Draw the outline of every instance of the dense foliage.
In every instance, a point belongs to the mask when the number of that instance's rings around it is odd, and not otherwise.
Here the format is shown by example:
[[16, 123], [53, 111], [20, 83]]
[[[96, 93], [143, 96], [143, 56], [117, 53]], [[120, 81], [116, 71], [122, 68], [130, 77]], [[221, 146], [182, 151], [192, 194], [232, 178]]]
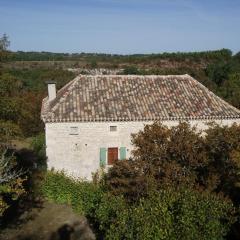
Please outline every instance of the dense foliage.
[[48, 172], [45, 179], [42, 189], [43, 193], [48, 199], [57, 203], [66, 203], [71, 205], [75, 211], [81, 214], [91, 215], [92, 212], [96, 206], [97, 203], [99, 202], [102, 195], [102, 191], [100, 187], [91, 183], [82, 181], [75, 180], [71, 178], [65, 176], [64, 173], [60, 173]]
[[141, 198], [139, 202], [130, 203], [120, 195], [114, 195], [107, 191], [104, 185], [98, 185], [69, 178], [62, 173], [57, 173], [49, 172], [46, 177], [45, 181], [42, 188], [44, 195], [50, 200], [59, 203], [70, 204], [76, 212], [86, 215], [95, 228], [97, 234], [99, 239], [187, 239], [222, 239], [227, 233], [231, 225], [235, 220], [234, 213], [234, 208], [231, 202], [219, 196], [205, 192], [200, 192], [185, 188], [174, 189], [170, 186], [160, 190], [152, 189], [148, 194], [148, 198]]
[[181, 123], [177, 126], [169, 128], [158, 122], [151, 125], [146, 125], [144, 130], [133, 136], [132, 140], [135, 147], [132, 159], [119, 161], [95, 183], [91, 183], [69, 178], [62, 173], [49, 172], [46, 177], [42, 189], [44, 195], [50, 200], [60, 203], [70, 204], [78, 213], [85, 214], [93, 225], [99, 238], [111, 239], [223, 239], [231, 231], [237, 228], [237, 220], [239, 204], [240, 160], [240, 126], [223, 127], [213, 124], [205, 132], [199, 132], [193, 127], [186, 123]]
[[142, 198], [139, 203], [131, 205], [127, 204], [121, 197], [114, 197], [110, 196], [103, 198], [96, 211], [96, 217], [100, 224], [100, 229], [104, 231], [105, 239], [181, 239], [223, 239], [223, 237], [228, 231], [231, 223], [234, 219], [230, 217], [233, 209], [232, 205], [215, 196], [200, 193], [185, 189], [177, 190], [170, 188], [150, 193], [148, 198]]
[[133, 159], [129, 161], [121, 161], [111, 168], [105, 178], [105, 184], [112, 193], [116, 195], [122, 194], [132, 201], [135, 201], [142, 197], [146, 196], [147, 189], [155, 183], [160, 188], [165, 185], [186, 185], [195, 189], [203, 189], [217, 193], [222, 193], [235, 201], [239, 198], [240, 174], [240, 128], [237, 124], [230, 127], [222, 127], [213, 124], [204, 132], [197, 132], [195, 128], [186, 123], [182, 123], [175, 127], [169, 128], [159, 123], [155, 123], [152, 125], [146, 125], [144, 130], [133, 136], [132, 142], [135, 147], [133, 154]]
[[[209, 128], [203, 132], [199, 132], [193, 127], [186, 123], [181, 123], [177, 126], [169, 128], [159, 123], [155, 123], [152, 125], [146, 125], [144, 129], [137, 134], [133, 135], [132, 141], [134, 145], [133, 159], [130, 160], [120, 161], [113, 166], [105, 176], [103, 181], [109, 192], [116, 196], [122, 195], [129, 203], [139, 202], [143, 198], [149, 198], [148, 189], [155, 188], [159, 191], [169, 187], [187, 187], [201, 193], [206, 192], [210, 194], [216, 194], [219, 196], [224, 196], [231, 200], [238, 209], [240, 205], [240, 190], [240, 125], [232, 125], [231, 127], [219, 126], [215, 124], [210, 124]], [[238, 226], [237, 222], [231, 231], [236, 231]]]
[[32, 136], [37, 134], [43, 129], [43, 125], [41, 120], [40, 115], [42, 100], [47, 94], [47, 89], [45, 81], [50, 80], [56, 81], [59, 88], [66, 84], [70, 80], [75, 76], [70, 72], [62, 70], [35, 69], [27, 70], [8, 70], [4, 69], [0, 71], [0, 120], [5, 121], [11, 121], [16, 124], [20, 127], [24, 136]]
[[[16, 218], [18, 212], [22, 210], [20, 206], [21, 204], [25, 210], [28, 206], [27, 200], [35, 198], [34, 197], [39, 194], [37, 192], [39, 187], [38, 184], [41, 178], [36, 175], [42, 175], [44, 170], [46, 170], [45, 165], [45, 151], [43, 151], [44, 140], [43, 136], [36, 137], [32, 143], [32, 149], [26, 149], [16, 150], [12, 141], [21, 140], [23, 136], [21, 129], [18, 124], [14, 123], [13, 119], [10, 120], [0, 120], [0, 226], [7, 223]], [[31, 200], [30, 205], [34, 202]], [[8, 92], [12, 91], [10, 88]]]
[[11, 123], [7, 122], [0, 122], [0, 220], [6, 210], [11, 206], [12, 202], [18, 199], [25, 191], [23, 185], [25, 179], [20, 177], [25, 173], [21, 170], [16, 167], [17, 164], [15, 155], [11, 152], [11, 139], [19, 135], [20, 131], [17, 126]]

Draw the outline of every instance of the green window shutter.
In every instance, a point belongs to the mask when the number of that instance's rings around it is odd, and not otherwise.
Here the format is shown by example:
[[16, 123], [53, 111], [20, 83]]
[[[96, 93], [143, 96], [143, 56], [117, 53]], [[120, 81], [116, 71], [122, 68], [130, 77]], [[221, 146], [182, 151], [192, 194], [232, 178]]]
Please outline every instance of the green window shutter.
[[126, 158], [126, 147], [120, 147], [120, 160], [125, 160]]
[[100, 166], [103, 167], [106, 165], [107, 150], [106, 148], [100, 148]]

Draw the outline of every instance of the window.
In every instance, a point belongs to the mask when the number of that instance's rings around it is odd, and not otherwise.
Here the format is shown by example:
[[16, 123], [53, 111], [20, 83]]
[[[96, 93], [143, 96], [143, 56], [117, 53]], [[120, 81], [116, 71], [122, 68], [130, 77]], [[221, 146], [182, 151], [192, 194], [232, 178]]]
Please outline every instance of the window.
[[110, 126], [110, 132], [116, 132], [117, 130], [117, 126]]
[[111, 166], [112, 165], [119, 159], [120, 160], [125, 160], [126, 158], [126, 151], [128, 151], [126, 147], [122, 147], [118, 148], [119, 147], [115, 147], [107, 148], [104, 147], [100, 148], [100, 165], [101, 167], [105, 167], [107, 165]]
[[70, 127], [70, 135], [78, 135], [78, 127]]

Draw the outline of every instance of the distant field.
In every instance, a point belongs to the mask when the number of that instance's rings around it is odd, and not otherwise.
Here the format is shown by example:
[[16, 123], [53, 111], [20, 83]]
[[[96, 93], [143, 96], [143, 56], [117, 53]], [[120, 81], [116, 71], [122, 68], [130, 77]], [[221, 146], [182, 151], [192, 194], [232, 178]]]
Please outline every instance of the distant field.
[[29, 68], [59, 68], [63, 69], [74, 68], [92, 68], [99, 67], [97, 68], [118, 69], [123, 68], [129, 65], [129, 64], [132, 65], [136, 66], [140, 68], [158, 68], [171, 69], [187, 67], [204, 69], [207, 65], [207, 63], [201, 62], [191, 62], [191, 61], [187, 59], [183, 61], [179, 62], [180, 61], [168, 60], [157, 59], [155, 60], [149, 60], [148, 62], [144, 62], [128, 63], [115, 63], [115, 64], [110, 61], [100, 62], [96, 62], [96, 65], [90, 62], [84, 61], [86, 60], [82, 60], [74, 61], [76, 60], [60, 61], [13, 61], [5, 63], [3, 64], [4, 68], [12, 68], [16, 69]]
[[209, 64], [221, 60], [228, 61], [232, 56], [232, 52], [227, 49], [221, 49], [223, 50], [201, 52], [177, 53], [144, 54], [125, 55], [105, 54], [83, 53], [76, 54], [60, 53], [38, 52], [12, 52], [8, 58], [8, 62], [3, 65], [8, 68], [40, 68], [38, 67], [50, 68], [54, 67], [59, 68], [99, 68], [123, 68], [127, 66], [132, 65], [142, 68], [166, 68], [170, 69], [175, 68], [183, 68], [187, 67], [204, 69]]

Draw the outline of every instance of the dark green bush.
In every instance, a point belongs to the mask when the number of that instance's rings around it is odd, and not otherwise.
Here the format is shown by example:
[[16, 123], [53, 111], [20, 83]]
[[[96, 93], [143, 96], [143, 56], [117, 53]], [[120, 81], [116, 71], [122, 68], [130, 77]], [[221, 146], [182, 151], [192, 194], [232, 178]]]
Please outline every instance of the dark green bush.
[[31, 146], [36, 155], [37, 155], [39, 161], [40, 159], [41, 161], [46, 159], [45, 141], [45, 134], [43, 133], [38, 134], [37, 136], [33, 137], [31, 144]]
[[117, 162], [113, 167], [109, 169], [108, 173], [104, 175], [104, 179], [101, 180], [104, 181], [105, 188], [115, 196], [123, 196], [129, 203], [139, 201], [143, 197], [147, 197], [150, 189], [156, 189], [156, 183], [155, 179], [151, 175], [146, 172], [146, 168], [149, 167], [140, 163], [142, 162], [123, 160]]
[[102, 196], [102, 190], [99, 186], [92, 183], [70, 178], [65, 176], [63, 172], [53, 173], [55, 172], [47, 172], [42, 188], [43, 195], [49, 200], [62, 204], [70, 204], [76, 212], [90, 216], [92, 215], [95, 210], [97, 204], [100, 200]]
[[231, 65], [228, 63], [223, 62], [219, 62], [216, 64], [217, 63], [209, 65], [206, 70], [206, 73], [209, 78], [218, 85], [220, 85], [229, 78], [228, 77], [228, 76], [231, 71]]
[[222, 240], [227, 233], [231, 225], [236, 220], [233, 216], [235, 211], [231, 202], [221, 197], [210, 193], [191, 190], [184, 188], [177, 188], [169, 187], [156, 191], [150, 191], [146, 197], [135, 203], [130, 203], [121, 196], [115, 196], [108, 192], [104, 192], [101, 186], [92, 183], [75, 180], [67, 177], [62, 173], [48, 172], [42, 190], [45, 196], [50, 200], [59, 203], [70, 204], [77, 213], [85, 214], [94, 225], [98, 236], [104, 239], [181, 239], [185, 239], [189, 240], [193, 239], [206, 240], [211, 239]]
[[127, 205], [123, 198], [110, 196], [103, 198], [96, 212], [96, 218], [100, 224], [100, 228], [104, 233], [105, 239], [139, 239], [143, 240], [156, 239], [183, 239], [189, 240], [194, 239], [205, 240], [222, 240], [227, 233], [232, 223], [235, 219], [232, 216], [234, 209], [231, 203], [221, 198], [211, 194], [197, 192], [187, 189], [177, 189], [170, 188], [156, 192], [152, 192], [147, 198], [142, 198], [139, 204]]
[[123, 73], [123, 74], [128, 75], [134, 75], [141, 74], [141, 73], [138, 69], [137, 67], [133, 66], [128, 66], [124, 68]]

